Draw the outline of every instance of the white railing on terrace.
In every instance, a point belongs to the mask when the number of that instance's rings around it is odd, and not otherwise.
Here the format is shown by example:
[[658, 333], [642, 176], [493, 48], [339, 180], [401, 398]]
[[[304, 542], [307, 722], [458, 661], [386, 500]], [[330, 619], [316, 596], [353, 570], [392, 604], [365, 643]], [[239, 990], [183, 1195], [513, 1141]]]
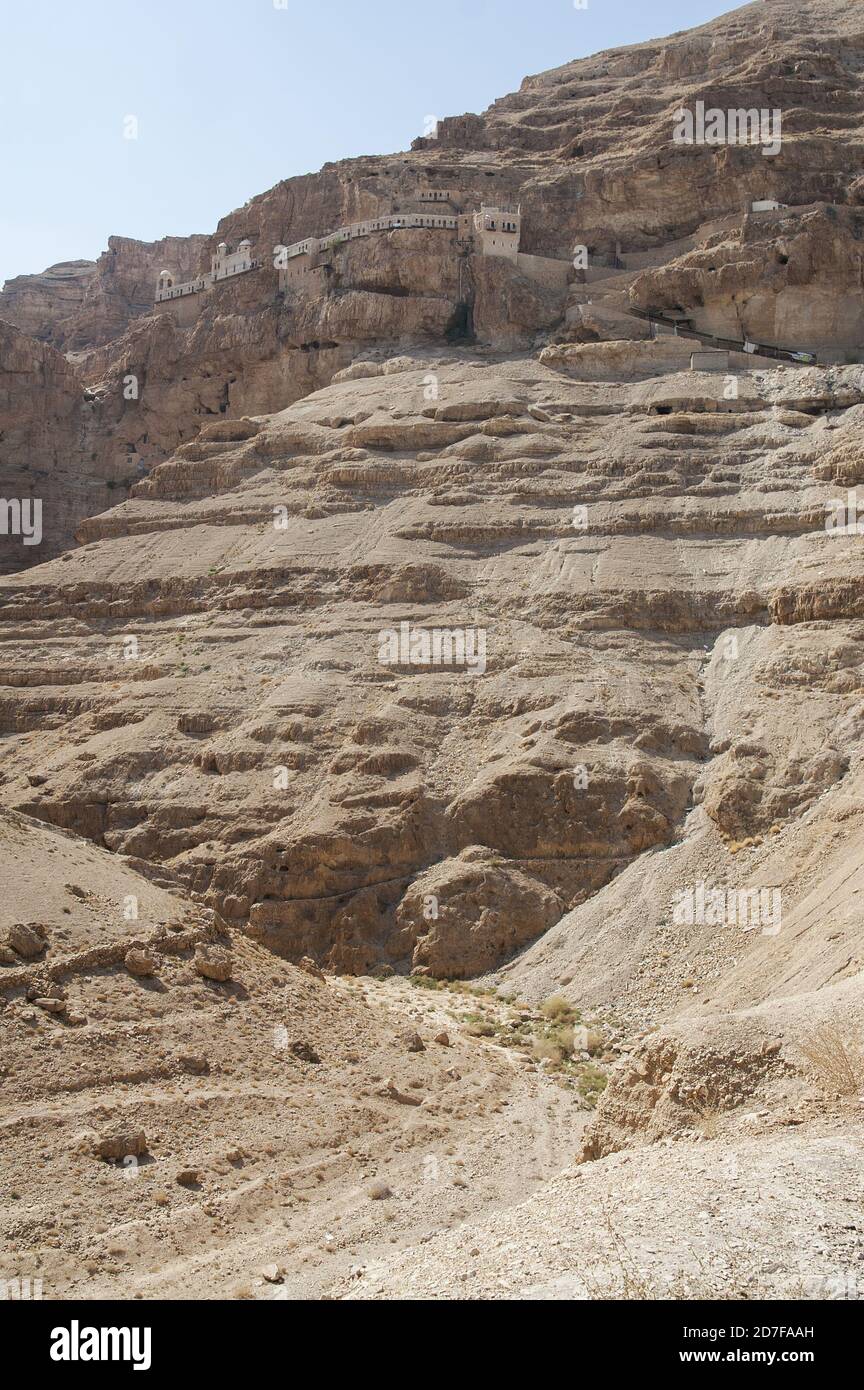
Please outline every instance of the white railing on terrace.
[[252, 259], [250, 263], [239, 267], [221, 270], [217, 272], [211, 271], [191, 281], [172, 286], [164, 290], [157, 289], [155, 302], [164, 302], [175, 298], [182, 297], [209, 289], [214, 283], [243, 274], [261, 267], [262, 263], [261, 259]]
[[279, 260], [287, 260], [310, 252], [326, 250], [344, 241], [367, 236], [378, 232], [402, 229], [440, 229], [455, 230], [458, 225], [458, 218], [452, 215], [425, 213], [410, 213], [383, 217], [344, 226], [322, 238], [308, 238], [288, 246], [274, 248]]

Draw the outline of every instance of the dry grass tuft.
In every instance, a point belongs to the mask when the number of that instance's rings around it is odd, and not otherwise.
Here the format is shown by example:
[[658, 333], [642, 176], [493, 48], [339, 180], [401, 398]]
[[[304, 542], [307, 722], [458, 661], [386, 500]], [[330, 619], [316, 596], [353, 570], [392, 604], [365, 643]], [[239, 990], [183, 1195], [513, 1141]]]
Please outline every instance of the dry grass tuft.
[[720, 1111], [718, 1105], [705, 1101], [698, 1101], [695, 1107], [698, 1118], [698, 1127], [705, 1138], [710, 1139], [716, 1138], [719, 1132], [719, 1119]]
[[572, 1005], [562, 995], [553, 995], [542, 1003], [540, 1007], [540, 1014], [548, 1020], [564, 1023], [572, 1022], [576, 1013]]
[[836, 1024], [824, 1024], [811, 1032], [797, 1045], [817, 1075], [825, 1090], [833, 1095], [848, 1096], [858, 1094], [864, 1087], [864, 1056], [858, 1042], [845, 1036]]

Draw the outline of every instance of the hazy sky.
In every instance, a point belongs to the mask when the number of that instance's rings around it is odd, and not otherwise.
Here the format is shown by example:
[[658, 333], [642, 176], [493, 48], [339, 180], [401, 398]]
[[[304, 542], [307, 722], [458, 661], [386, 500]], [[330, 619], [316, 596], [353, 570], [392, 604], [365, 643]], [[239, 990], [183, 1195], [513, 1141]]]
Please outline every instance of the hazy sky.
[[316, 170], [327, 160], [406, 149], [428, 118], [478, 111], [519, 86], [523, 77], [600, 50], [692, 28], [736, 6], [729, 0], [591, 0], [581, 9], [571, 0], [313, 0], [21, 0], [6, 0], [2, 15], [0, 280], [63, 260], [98, 257], [111, 233], [152, 241], [166, 234], [212, 233], [220, 217], [287, 176]]

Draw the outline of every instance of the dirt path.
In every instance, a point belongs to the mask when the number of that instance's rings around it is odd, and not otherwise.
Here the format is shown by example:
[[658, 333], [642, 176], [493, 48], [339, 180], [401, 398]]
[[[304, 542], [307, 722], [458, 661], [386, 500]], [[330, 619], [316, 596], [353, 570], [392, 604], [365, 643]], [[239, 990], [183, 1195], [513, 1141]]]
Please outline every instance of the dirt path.
[[762, 1139], [743, 1137], [731, 1143], [684, 1143], [654, 1146], [569, 1170], [509, 1209], [485, 1214], [479, 1221], [437, 1236], [422, 1248], [370, 1264], [362, 1278], [333, 1287], [332, 1297], [355, 1299], [489, 1299], [548, 1300], [692, 1298], [864, 1299], [864, 1222], [862, 1218], [864, 1133], [859, 1122], [851, 1132], [820, 1124], [807, 1133], [782, 1130]]
[[[472, 1033], [464, 1018], [513, 1016], [500, 1001], [418, 988], [406, 980], [311, 979], [244, 941], [239, 975], [245, 997], [233, 1004], [184, 978], [180, 961], [165, 967], [165, 994], [152, 995], [120, 972], [96, 980], [101, 1010], [126, 1017], [155, 1000], [165, 1009], [160, 1018], [121, 1026], [112, 1018], [70, 1031], [50, 1017], [26, 1023], [26, 1001], [12, 1003], [2, 1026], [26, 1050], [11, 1065], [0, 1091], [0, 1143], [7, 1157], [1, 1264], [5, 1276], [42, 1277], [45, 1297], [317, 1297], [363, 1276], [364, 1270], [521, 1202], [574, 1160], [588, 1112], [577, 1092], [515, 1050]], [[93, 1141], [101, 1132], [146, 1132], [147, 1154], [117, 1167], [94, 1158]], [[302, 1062], [274, 1047], [274, 1032], [287, 1017], [286, 1037], [302, 1039], [319, 1061]], [[182, 1052], [207, 1067], [201, 1075], [178, 1073], [173, 1059]], [[284, 1282], [265, 1282], [263, 1269], [276, 1265]], [[45, 1179], [61, 1163], [64, 1187]], [[412, 1034], [420, 1035], [423, 1050], [413, 1051]], [[289, 985], [290, 1008], [281, 987], [283, 974]]]

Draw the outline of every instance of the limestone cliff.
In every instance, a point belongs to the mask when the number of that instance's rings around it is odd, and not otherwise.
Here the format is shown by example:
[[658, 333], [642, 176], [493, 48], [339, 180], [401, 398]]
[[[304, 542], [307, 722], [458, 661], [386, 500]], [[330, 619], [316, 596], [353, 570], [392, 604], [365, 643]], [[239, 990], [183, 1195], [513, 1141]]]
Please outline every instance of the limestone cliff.
[[4, 532], [0, 538], [0, 572], [7, 573], [42, 562], [68, 548], [78, 524], [95, 509], [111, 506], [116, 499], [116, 490], [135, 477], [122, 459], [101, 458], [95, 426], [94, 401], [83, 387], [73, 367], [47, 343], [41, 343], [0, 321], [0, 497], [14, 505], [38, 503], [41, 511], [41, 541], [36, 544], [25, 543], [21, 535]]
[[90, 261], [81, 260], [61, 263], [50, 267], [40, 274], [22, 274], [6, 282], [0, 293], [0, 318], [29, 335], [43, 341], [53, 341], [60, 323], [80, 312], [87, 288], [96, 273], [96, 264]]
[[[8, 333], [10, 378], [55, 377], [62, 406], [31, 418], [8, 397], [22, 490], [44, 477], [50, 555], [78, 537], [84, 544], [47, 568], [6, 581], [2, 604], [15, 692], [40, 685], [11, 634], [35, 617], [82, 624], [80, 648], [61, 649], [75, 673], [75, 700], [54, 691], [47, 720], [63, 723], [62, 749], [39, 739], [48, 776], [12, 756], [9, 795], [26, 812], [80, 829], [106, 846], [165, 864], [223, 912], [279, 943], [357, 969], [387, 958], [467, 970], [511, 952], [530, 929], [501, 927], [508, 912], [546, 925], [651, 847], [671, 842], [696, 796], [726, 837], [753, 835], [811, 803], [846, 767], [828, 711], [804, 777], [785, 740], [753, 754], [712, 746], [697, 664], [728, 629], [767, 633], [860, 617], [853, 548], [825, 541], [824, 511], [850, 472], [862, 399], [859, 369], [751, 371], [772, 363], [732, 354], [729, 379], [689, 373], [690, 340], [649, 337], [642, 311], [685, 312], [698, 330], [797, 346], [800, 340], [853, 359], [862, 328], [856, 129], [864, 39], [848, 8], [822, 0], [803, 13], [785, 0], [766, 0], [685, 35], [576, 62], [533, 79], [481, 117], [451, 121], [404, 156], [347, 161], [281, 184], [221, 221], [213, 240], [115, 241], [50, 334], [75, 349], [73, 365]], [[522, 204], [522, 256], [485, 256], [447, 231], [397, 229], [332, 248], [309, 286], [281, 288], [271, 248], [380, 213], [408, 209], [433, 189], [457, 212], [490, 201]], [[784, 109], [783, 149], [675, 144], [674, 112], [696, 99]], [[380, 666], [375, 638], [405, 625], [490, 640], [485, 679]], [[191, 277], [207, 266], [216, 241], [250, 241], [259, 266], [168, 306], [148, 304], [158, 267]], [[453, 922], [429, 935], [406, 907], [439, 872], [441, 892], [484, 920], [469, 965], [453, 960]], [[11, 694], [6, 717], [18, 732], [41, 727], [44, 698]], [[537, 272], [570, 256], [576, 243], [588, 254], [557, 284]], [[89, 746], [106, 722], [129, 727], [104, 755]], [[749, 201], [769, 196], [790, 206], [752, 214]], [[575, 782], [590, 762], [593, 791], [580, 800]], [[97, 517], [118, 485], [132, 500]], [[127, 635], [145, 655], [119, 667]], [[574, 529], [573, 506], [592, 517], [585, 535]], [[478, 846], [496, 856], [490, 879]]]
[[[803, 8], [790, 0], [762, 0], [695, 30], [574, 62], [532, 78], [481, 115], [448, 120], [407, 153], [329, 163], [318, 173], [286, 180], [222, 219], [212, 237], [167, 238], [151, 244], [114, 237], [96, 266], [60, 267], [42, 277], [18, 277], [0, 296], [0, 317], [74, 355], [94, 413], [87, 446], [97, 473], [119, 479], [140, 476], [197, 433], [208, 418], [273, 412], [326, 385], [353, 360], [396, 355], [409, 347], [472, 342], [501, 352], [608, 340], [607, 361], [638, 363], [637, 376], [687, 362], [686, 346], [631, 348], [649, 331], [632, 309], [687, 310], [697, 331], [821, 354], [820, 361], [856, 361], [864, 349], [860, 200], [862, 31], [855, 7], [823, 0]], [[452, 213], [489, 203], [522, 205], [521, 263], [469, 254], [447, 233], [399, 231], [334, 249], [312, 290], [280, 292], [272, 248], [370, 216], [416, 208], [422, 192], [437, 192]], [[782, 113], [782, 144], [773, 154], [762, 144], [679, 144], [673, 139], [676, 113], [698, 104]], [[261, 268], [172, 305], [153, 304], [157, 274], [167, 268], [178, 282], [207, 268], [218, 241], [237, 243], [248, 237]], [[565, 268], [580, 247], [568, 291], [544, 283], [536, 256]], [[608, 371], [581, 352], [571, 359], [590, 378]], [[784, 204], [774, 213], [751, 213], [761, 199]], [[81, 514], [96, 510], [103, 497], [97, 490]]]
[[[112, 242], [101, 259], [11, 281], [0, 298], [0, 731], [0, 1125], [17, 1202], [0, 1204], [9, 1271], [39, 1269], [58, 1295], [266, 1297], [283, 1278], [307, 1297], [643, 1298], [802, 1297], [802, 1277], [829, 1282], [859, 1261], [864, 1067], [864, 587], [857, 485], [864, 483], [863, 5], [845, 0], [761, 0], [699, 29], [567, 64], [396, 155], [347, 161], [281, 183], [223, 219], [213, 236]], [[782, 143], [681, 143], [674, 130], [697, 107], [782, 114]], [[483, 243], [472, 209], [521, 204], [521, 248]], [[380, 217], [387, 224], [303, 253], [289, 275], [272, 249]], [[41, 499], [45, 525], [39, 547], [8, 531], [21, 500]], [[390, 217], [446, 205], [447, 223], [393, 227]], [[219, 281], [211, 257], [245, 261]], [[161, 270], [175, 298], [152, 302]]]
[[180, 237], [169, 236], [151, 244], [113, 235], [108, 242], [108, 248], [95, 263], [82, 261], [59, 264], [38, 275], [21, 275], [7, 282], [0, 292], [0, 318], [65, 352], [101, 344], [121, 335], [134, 319], [152, 311], [154, 286], [160, 269], [169, 268], [181, 279], [196, 273], [207, 238], [202, 236]]

